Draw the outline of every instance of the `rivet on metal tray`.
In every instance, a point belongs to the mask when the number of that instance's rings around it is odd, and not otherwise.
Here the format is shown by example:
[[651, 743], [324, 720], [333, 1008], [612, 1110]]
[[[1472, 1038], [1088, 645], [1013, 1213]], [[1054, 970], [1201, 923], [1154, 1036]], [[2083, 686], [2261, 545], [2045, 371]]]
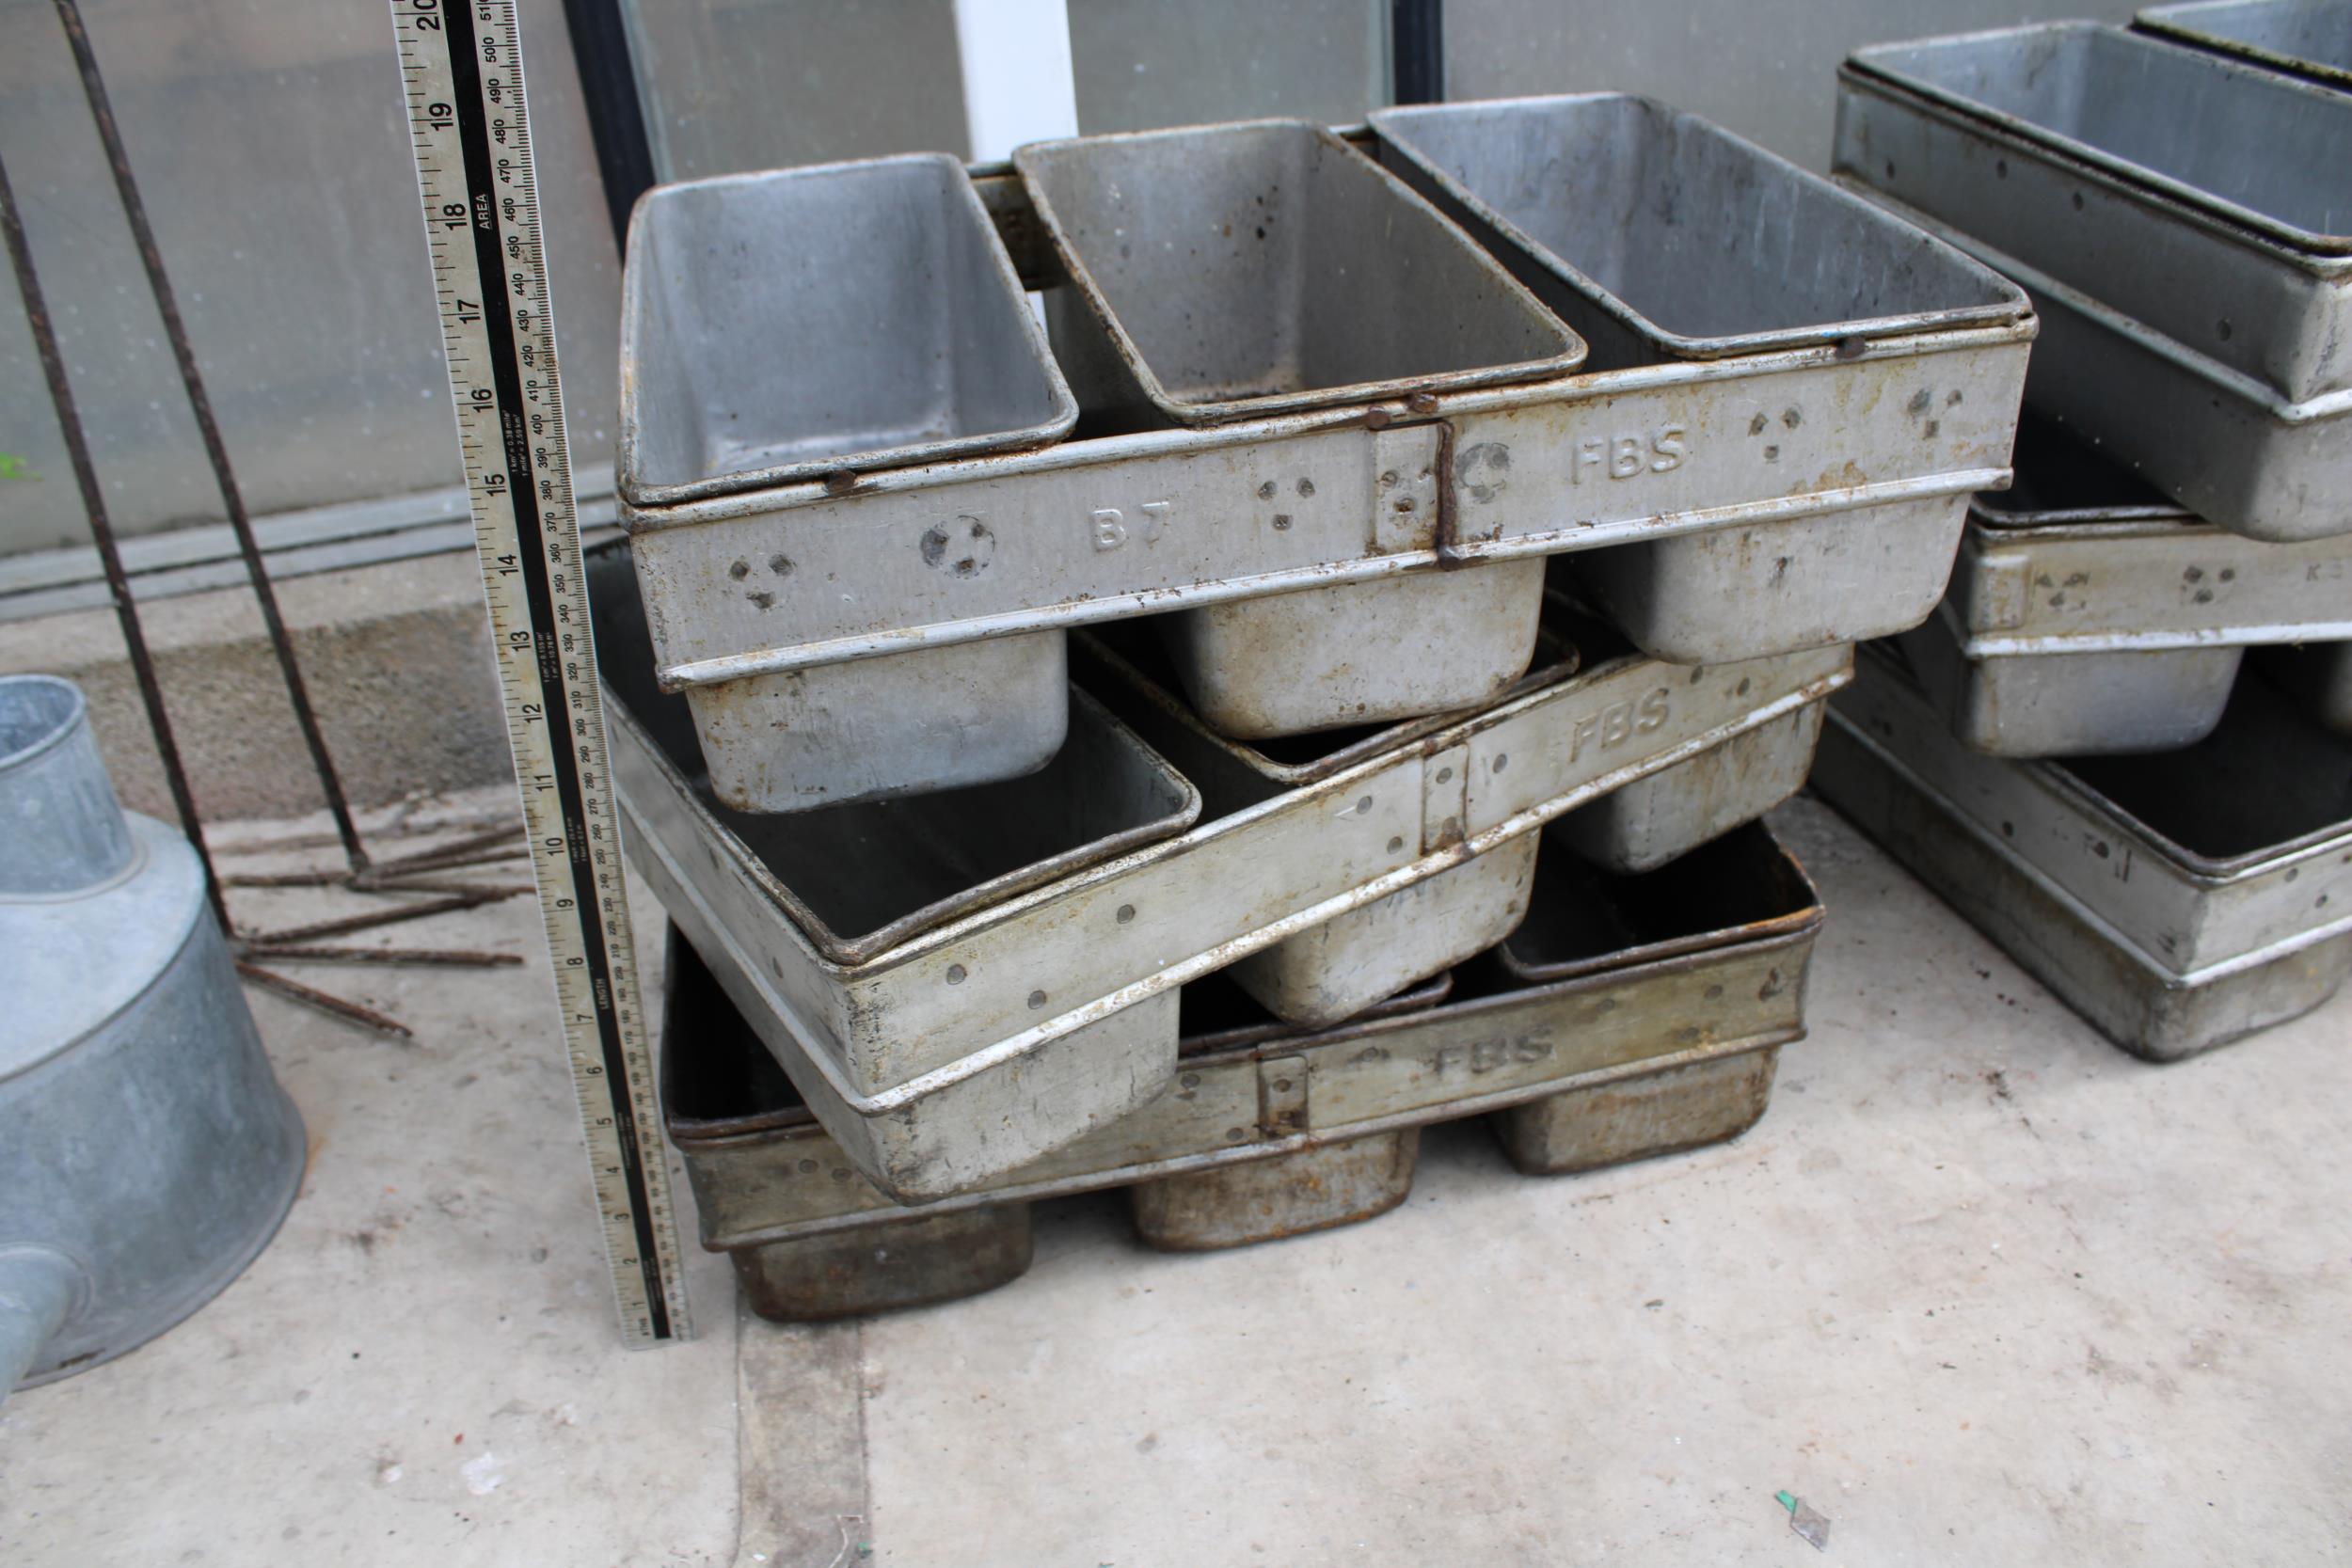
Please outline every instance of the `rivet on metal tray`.
[[1278, 487], [1276, 482], [1269, 480], [1261, 483], [1257, 490], [1258, 497], [1262, 499], [1271, 499], [1276, 495]]
[[1225, 1134], [1226, 1140], [1230, 1143], [1239, 1143], [1244, 1141], [1246, 1134], [1243, 1129], [1237, 1127], [1228, 1129]]
[[1453, 770], [1449, 765], [1440, 768], [1437, 775], [1437, 782], [1441, 784], [1450, 782], [1453, 777]]
[[852, 1174], [847, 1167], [834, 1167], [830, 1174], [834, 1182], [846, 1184], [851, 1180]]
[[[2292, 882], [2297, 879], [2299, 876], [2299, 867], [2290, 867], [2284, 875], [2283, 881]], [[2101, 845], [2100, 849], [2104, 859], [2106, 851], [2105, 845]]]
[[1387, 847], [1388, 852], [1392, 853], [1400, 852], [1404, 847], [1404, 840], [1401, 835], [1391, 837], [1389, 841]]
[[1865, 340], [1857, 335], [1849, 335], [1838, 340], [1836, 348], [1836, 357], [1841, 360], [1851, 360], [1861, 356], [1866, 347]]
[[824, 489], [829, 493], [837, 495], [845, 493], [854, 488], [859, 481], [855, 472], [845, 470], [836, 470], [826, 475], [823, 481]]
[[1378, 483], [1383, 488], [1392, 487], [1398, 481], [1398, 476], [1392, 468], [1382, 472], [1378, 477]]
[[798, 1169], [802, 1174], [813, 1173], [818, 1167], [818, 1164], [814, 1159], [804, 1159], [798, 1162]]
[[1388, 411], [1376, 407], [1366, 410], [1361, 419], [1361, 423], [1365, 428], [1376, 431], [1387, 428], [1392, 421], [1392, 417]]
[[748, 577], [751, 569], [748, 562], [739, 558], [731, 563], [727, 570], [730, 578], [739, 581]]
[[1027, 997], [1027, 1006], [1033, 1010], [1041, 1008], [1045, 1005], [1048, 999], [1047, 993], [1041, 990], [1033, 990]]
[[1272, 1087], [1277, 1093], [1288, 1093], [1293, 1086], [1291, 1079], [1281, 1078], [1274, 1081]]
[[1509, 760], [1508, 753], [1497, 753], [1491, 765], [1492, 771], [1498, 773], [1505, 769]]
[[1122, 925], [1132, 922], [1136, 915], [1135, 907], [1131, 904], [1123, 904], [1116, 911], [1115, 918], [1118, 923]]
[[1356, 809], [1359, 814], [1369, 813], [1374, 803], [1374, 797], [1367, 795], [1359, 799], [1356, 805]]
[[1286, 531], [1292, 526], [1292, 519], [1289, 515], [1278, 514], [1273, 517], [1273, 527], [1278, 531]]
[[966, 977], [967, 973], [963, 965], [954, 964], [949, 967], [946, 973], [946, 982], [951, 985], [961, 984]]
[[1200, 1081], [1199, 1073], [1184, 1073], [1180, 1080], [1180, 1086], [1186, 1088], [1197, 1088]]
[[1297, 482], [1295, 486], [1296, 492], [1301, 498], [1311, 498], [1315, 493], [1315, 486], [1311, 478], [1301, 477]]
[[1743, 697], [1749, 693], [1752, 686], [1752, 679], [1743, 676], [1736, 689], [1736, 695]]
[[1435, 414], [1439, 403], [1435, 395], [1424, 391], [1409, 394], [1406, 401], [1408, 410], [1416, 414], [1424, 415]]
[[1393, 503], [1393, 509], [1400, 514], [1411, 514], [1415, 509], [1415, 503], [1413, 498], [1406, 496], [1398, 498]]

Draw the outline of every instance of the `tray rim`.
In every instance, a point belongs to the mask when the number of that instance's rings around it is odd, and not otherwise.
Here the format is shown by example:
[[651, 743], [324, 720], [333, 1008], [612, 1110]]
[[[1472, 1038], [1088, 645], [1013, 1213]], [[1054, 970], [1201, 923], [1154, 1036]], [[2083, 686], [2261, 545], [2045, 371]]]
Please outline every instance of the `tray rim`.
[[[1063, 265], [1070, 285], [1113, 342], [1125, 366], [1159, 415], [1184, 428], [1217, 427], [1256, 417], [1341, 408], [1360, 412], [1362, 406], [1416, 394], [1552, 381], [1572, 372], [1586, 361], [1588, 347], [1578, 332], [1548, 309], [1471, 237], [1433, 204], [1325, 123], [1300, 118], [1263, 117], [1248, 119], [1047, 139], [1015, 148], [1009, 160], [1042, 230]], [[1346, 159], [1423, 216], [1438, 231], [1458, 240], [1468, 258], [1534, 322], [1559, 335], [1560, 350], [1537, 359], [1352, 384], [1343, 388], [1312, 388], [1255, 396], [1181, 400], [1163, 383], [1124, 325], [1057, 218], [1036, 167], [1043, 158], [1088, 148], [1277, 131], [1307, 134], [1330, 155]]]
[[[615, 487], [619, 498], [644, 505], [675, 504], [868, 469], [900, 467], [1034, 448], [1057, 443], [1075, 427], [1079, 407], [1027, 299], [1003, 238], [980, 198], [967, 166], [950, 153], [916, 151], [710, 176], [649, 187], [633, 203], [623, 247], [619, 352], [626, 372], [620, 377], [615, 450]], [[645, 292], [656, 270], [644, 251], [653, 244], [645, 213], [684, 192], [777, 184], [892, 165], [949, 168], [955, 206], [964, 219], [977, 224], [996, 280], [1008, 291], [1037, 367], [1043, 374], [1052, 413], [1046, 420], [1014, 430], [906, 443], [819, 462], [801, 461], [660, 484], [646, 483], [640, 474], [642, 412], [637, 351], [647, 330]]]
[[1741, 333], [1699, 335], [1677, 332], [1662, 325], [1525, 231], [1391, 129], [1406, 120], [1440, 118], [1450, 110], [1472, 108], [1529, 108], [1603, 102], [1631, 103], [1677, 123], [1690, 123], [1778, 174], [1883, 221], [1891, 216], [1828, 180], [1693, 112], [1633, 91], [1597, 91], [1394, 105], [1370, 112], [1367, 121], [1384, 148], [1392, 149], [1534, 264], [1548, 271], [1660, 354], [1677, 359], [1711, 360], [1839, 341], [1849, 338], [1876, 339], [2018, 321], [2031, 316], [2031, 304], [2012, 281], [1935, 235], [1927, 236], [1934, 247], [2010, 298], [1994, 303]]
[[1839, 68], [1839, 78], [1861, 80], [1946, 112], [1943, 118], [1992, 135], [2019, 150], [2075, 172], [2101, 175], [2100, 182], [2132, 193], [2149, 204], [2180, 215], [2194, 215], [2255, 239], [2311, 272], [2339, 272], [2352, 265], [2352, 233], [2323, 234], [2242, 205], [2130, 159], [2110, 152], [1887, 64], [1888, 57], [1907, 51], [2037, 35], [2106, 36], [2198, 63], [2192, 68], [2259, 84], [2252, 91], [2278, 90], [2333, 103], [2333, 111], [2352, 119], [2352, 101], [2326, 87], [2172, 41], [2151, 32], [2090, 21], [2066, 20], [1966, 31], [1869, 45], [1851, 51]]

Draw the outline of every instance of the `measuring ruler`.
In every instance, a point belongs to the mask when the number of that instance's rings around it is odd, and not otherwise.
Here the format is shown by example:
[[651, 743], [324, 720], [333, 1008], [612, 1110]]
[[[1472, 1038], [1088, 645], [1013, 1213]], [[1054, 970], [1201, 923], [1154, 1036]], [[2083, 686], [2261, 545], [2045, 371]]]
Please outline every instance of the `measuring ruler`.
[[622, 1329], [633, 1347], [684, 1338], [689, 1331], [676, 1232], [635, 966], [580, 556], [526, 103], [516, 0], [391, 0], [482, 578], [499, 658], [507, 725]]

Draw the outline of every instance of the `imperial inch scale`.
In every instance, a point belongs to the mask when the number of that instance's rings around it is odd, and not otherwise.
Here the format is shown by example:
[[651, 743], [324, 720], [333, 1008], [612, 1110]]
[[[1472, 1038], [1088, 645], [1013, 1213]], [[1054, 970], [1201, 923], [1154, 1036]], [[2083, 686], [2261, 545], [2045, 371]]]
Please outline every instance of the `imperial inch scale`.
[[690, 1330], [649, 1048], [637, 982], [583, 578], [526, 104], [516, 0], [393, 0], [393, 13], [484, 585], [497, 648], [507, 722], [623, 1334], [636, 1347], [683, 1338]]

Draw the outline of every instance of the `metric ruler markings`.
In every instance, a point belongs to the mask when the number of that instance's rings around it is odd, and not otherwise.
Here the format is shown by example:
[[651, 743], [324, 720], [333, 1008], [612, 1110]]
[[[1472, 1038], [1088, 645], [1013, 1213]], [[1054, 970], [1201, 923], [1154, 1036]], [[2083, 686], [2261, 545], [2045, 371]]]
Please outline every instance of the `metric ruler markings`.
[[391, 0], [482, 577], [537, 886], [623, 1332], [634, 1346], [683, 1338], [688, 1332], [684, 1285], [634, 960], [581, 564], [526, 106], [516, 0]]

